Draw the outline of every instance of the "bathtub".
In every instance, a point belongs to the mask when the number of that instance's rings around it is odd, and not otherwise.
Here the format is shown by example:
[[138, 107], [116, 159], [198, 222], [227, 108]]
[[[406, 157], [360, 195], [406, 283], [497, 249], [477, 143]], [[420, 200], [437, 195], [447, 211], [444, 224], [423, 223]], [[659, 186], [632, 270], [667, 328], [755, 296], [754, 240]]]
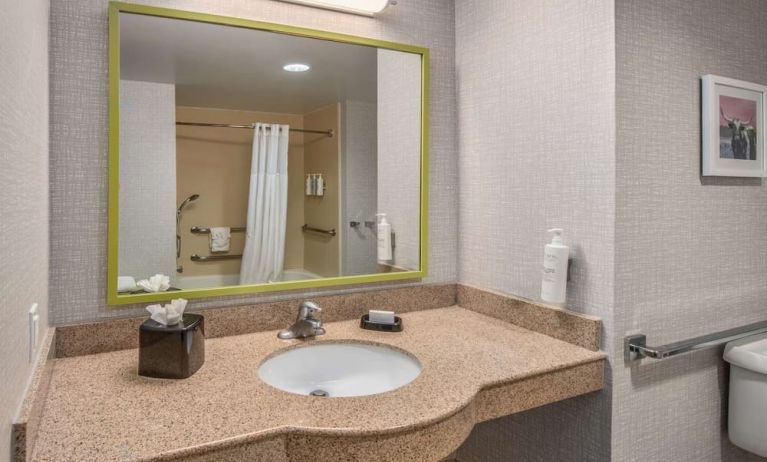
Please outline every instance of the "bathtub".
[[321, 278], [321, 276], [311, 272], [304, 269], [285, 269], [278, 281], [296, 281], [313, 279], [317, 279]]
[[177, 275], [174, 286], [181, 289], [195, 289], [216, 287], [233, 286], [239, 285], [239, 274], [218, 274], [216, 275], [209, 275], [191, 276]]
[[[213, 275], [191, 276], [177, 275], [174, 286], [180, 289], [195, 289], [216, 287], [235, 286], [239, 285], [239, 274], [222, 274], [220, 275]], [[286, 269], [277, 281], [281, 282], [286, 281], [296, 281], [321, 278], [321, 276], [304, 269]]]

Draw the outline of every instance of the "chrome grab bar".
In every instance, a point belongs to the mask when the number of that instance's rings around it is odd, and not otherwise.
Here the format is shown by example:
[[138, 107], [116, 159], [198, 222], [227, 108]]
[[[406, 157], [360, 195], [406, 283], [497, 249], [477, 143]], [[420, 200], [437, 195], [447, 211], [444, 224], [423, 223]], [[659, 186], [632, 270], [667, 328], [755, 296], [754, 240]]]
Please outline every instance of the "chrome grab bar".
[[[207, 228], [194, 226], [190, 228], [190, 232], [194, 234], [209, 234], [210, 232], [210, 228]], [[245, 232], [247, 228], [243, 227], [234, 227], [230, 228], [231, 232]]]
[[694, 338], [655, 347], [646, 344], [646, 335], [642, 334], [631, 335], [624, 338], [624, 357], [626, 361], [632, 361], [644, 358], [662, 359], [692, 351], [716, 347], [741, 338], [762, 333], [767, 333], [767, 321], [763, 321]]
[[337, 234], [335, 229], [326, 230], [313, 227], [310, 226], [306, 224], [305, 223], [302, 227], [302, 231], [305, 232], [312, 232], [334, 236]]
[[[209, 123], [191, 122], [176, 122], [176, 125], [208, 127], [230, 128], [255, 129], [255, 124], [246, 125], [228, 124]], [[292, 132], [313, 133], [325, 135], [329, 137], [334, 137], [334, 129], [321, 130], [305, 129], [290, 128], [291, 133]], [[266, 125], [265, 128], [271, 130], [271, 126]]]
[[216, 261], [224, 260], [239, 259], [243, 256], [239, 254], [225, 255], [213, 255], [201, 256], [197, 254], [193, 254], [190, 258], [192, 262], [193, 261], [197, 262]]

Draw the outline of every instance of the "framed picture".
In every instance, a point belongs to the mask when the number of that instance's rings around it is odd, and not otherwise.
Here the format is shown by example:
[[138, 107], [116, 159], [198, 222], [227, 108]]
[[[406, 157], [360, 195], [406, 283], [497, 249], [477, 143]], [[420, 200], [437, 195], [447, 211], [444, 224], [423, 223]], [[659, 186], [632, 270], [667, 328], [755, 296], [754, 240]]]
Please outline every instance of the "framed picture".
[[767, 177], [767, 160], [765, 156], [764, 134], [767, 129], [764, 116], [764, 111], [767, 100], [767, 86], [747, 82], [713, 75], [704, 75], [702, 81], [702, 176], [754, 177]]

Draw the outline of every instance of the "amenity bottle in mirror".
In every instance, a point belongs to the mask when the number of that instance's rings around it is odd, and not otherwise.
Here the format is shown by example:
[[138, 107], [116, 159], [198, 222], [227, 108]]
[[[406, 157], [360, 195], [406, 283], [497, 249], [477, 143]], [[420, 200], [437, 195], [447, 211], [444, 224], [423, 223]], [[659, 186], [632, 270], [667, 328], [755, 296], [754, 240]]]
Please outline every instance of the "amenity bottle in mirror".
[[375, 215], [378, 217], [377, 232], [377, 257], [380, 264], [386, 264], [390, 263], [393, 257], [392, 241], [391, 240], [392, 231], [391, 224], [387, 221], [385, 213], [379, 213]]
[[[288, 27], [212, 16], [191, 20], [183, 12], [121, 3], [111, 3], [111, 49], [118, 52], [110, 68], [112, 136], [120, 137], [110, 144], [110, 213], [117, 227], [110, 227], [109, 303], [134, 303], [180, 297], [188, 298], [424, 277], [426, 269], [426, 150], [425, 129], [428, 53], [426, 49]], [[131, 293], [118, 291], [119, 275], [142, 280], [157, 274], [168, 275], [167, 288], [149, 294], [125, 282], [120, 288], [132, 288]], [[376, 226], [350, 227], [349, 222], [371, 220], [380, 209], [387, 212]], [[397, 225], [397, 249], [393, 252], [392, 223]], [[249, 47], [230, 47], [230, 43], [249, 43]]]

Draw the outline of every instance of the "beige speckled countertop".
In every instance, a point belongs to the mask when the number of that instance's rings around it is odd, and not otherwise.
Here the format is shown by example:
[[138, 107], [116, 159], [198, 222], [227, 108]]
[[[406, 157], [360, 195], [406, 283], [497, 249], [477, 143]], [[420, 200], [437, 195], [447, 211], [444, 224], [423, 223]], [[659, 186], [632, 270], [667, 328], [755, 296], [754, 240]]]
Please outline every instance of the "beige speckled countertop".
[[[297, 461], [437, 461], [451, 453], [478, 422], [600, 389], [603, 384], [604, 355], [457, 307], [402, 314], [406, 330], [400, 334], [360, 330], [357, 320], [326, 324], [327, 334], [313, 341], [279, 340], [273, 331], [206, 340], [206, 363], [193, 377], [183, 380], [148, 379], [137, 375], [137, 349], [53, 360], [53, 373], [33, 458], [37, 461], [100, 461], [171, 460], [204, 461], [244, 460], [278, 462]], [[299, 344], [352, 340], [392, 345], [414, 354], [424, 367], [420, 376], [408, 385], [386, 394], [351, 398], [319, 398], [290, 394], [270, 387], [258, 378], [257, 368], [272, 352]]]

